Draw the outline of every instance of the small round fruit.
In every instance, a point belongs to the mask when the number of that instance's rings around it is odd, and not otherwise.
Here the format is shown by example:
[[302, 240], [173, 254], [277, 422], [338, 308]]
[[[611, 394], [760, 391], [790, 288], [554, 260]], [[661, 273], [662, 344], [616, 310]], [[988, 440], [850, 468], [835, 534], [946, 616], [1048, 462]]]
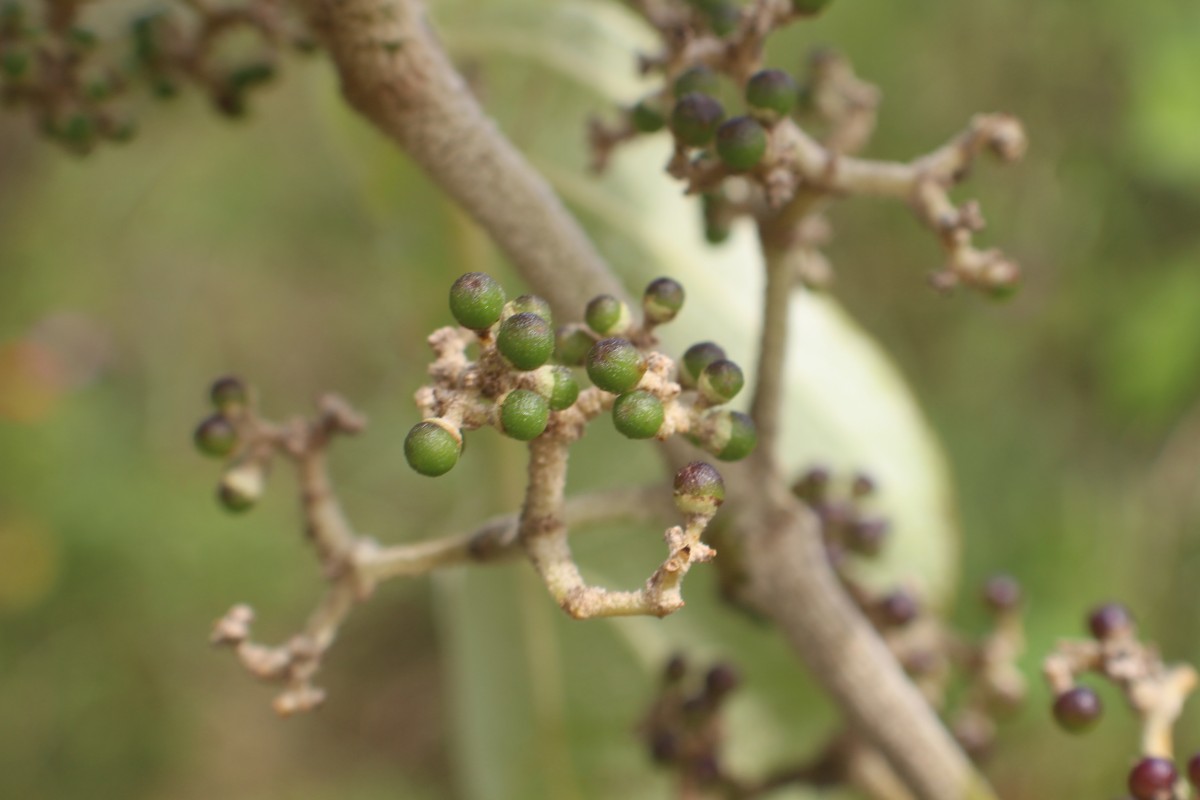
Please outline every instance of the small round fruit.
[[696, 343], [687, 349], [682, 358], [684, 369], [679, 377], [688, 379], [687, 383], [694, 384], [704, 369], [711, 363], [725, 358], [725, 351], [718, 345], [710, 341]]
[[792, 0], [793, 9], [798, 13], [810, 15], [820, 13], [829, 5], [832, 0]]
[[754, 109], [768, 112], [779, 117], [786, 117], [795, 106], [799, 88], [795, 80], [786, 72], [776, 69], [765, 69], [753, 75], [746, 84], [745, 95], [747, 103]]
[[591, 382], [602, 390], [615, 394], [623, 394], [635, 388], [640, 381], [647, 367], [645, 359], [635, 346], [626, 339], [618, 338], [608, 338], [596, 343], [589, 351], [586, 360], [586, 369]]
[[233, 376], [225, 376], [215, 381], [210, 388], [210, 396], [213, 406], [219, 410], [224, 410], [236, 406], [243, 406], [247, 403], [248, 393], [246, 386], [242, 380]]
[[725, 500], [725, 488], [722, 476], [715, 468], [706, 462], [696, 461], [690, 463], [679, 470], [674, 479], [674, 502], [679, 511], [685, 515], [711, 516]]
[[406, 459], [411, 467], [420, 474], [432, 477], [437, 477], [449, 471], [455, 466], [462, 449], [461, 435], [451, 430], [447, 424], [435, 419], [429, 419], [419, 423], [411, 429], [405, 440], [404, 451]]
[[869, 475], [865, 473], [859, 473], [854, 476], [851, 487], [851, 494], [856, 498], [861, 498], [871, 496], [876, 492], [877, 488], [875, 480]]
[[1174, 797], [1174, 788], [1179, 776], [1174, 765], [1170, 760], [1157, 757], [1145, 757], [1135, 764], [1128, 776], [1128, 787], [1131, 794], [1138, 800], [1169, 800]]
[[261, 463], [251, 461], [238, 464], [225, 472], [218, 486], [218, 500], [227, 510], [240, 513], [250, 509], [262, 496], [265, 490], [266, 471]]
[[1088, 615], [1088, 627], [1095, 639], [1103, 641], [1133, 635], [1134, 623], [1131, 612], [1122, 604], [1113, 602], [1102, 605], [1096, 608]]
[[718, 359], [705, 366], [698, 378], [698, 390], [710, 403], [721, 404], [733, 399], [744, 386], [744, 376], [739, 366], [735, 363], [727, 359]]
[[706, 443], [706, 448], [719, 459], [725, 461], [737, 461], [749, 455], [757, 446], [757, 430], [751, 418], [742, 412], [723, 410], [717, 412], [712, 434]]
[[732, 170], [739, 172], [751, 170], [762, 160], [767, 148], [767, 133], [759, 122], [751, 117], [742, 116], [733, 118], [720, 125], [716, 132], [716, 147], [717, 153], [723, 163]]
[[506, 301], [506, 295], [500, 284], [489, 275], [479, 272], [472, 272], [460, 276], [451, 287], [449, 295], [449, 305], [452, 314], [459, 324], [466, 328], [479, 331], [488, 329], [499, 320]]
[[625, 303], [610, 295], [600, 295], [590, 300], [586, 307], [584, 316], [587, 326], [601, 336], [611, 336], [621, 334], [628, 330], [632, 322], [632, 318], [628, 307]]
[[1006, 574], [998, 574], [988, 579], [983, 590], [983, 597], [985, 605], [995, 613], [1003, 613], [1012, 611], [1019, 607], [1022, 597], [1020, 584], [1011, 576]]
[[711, 700], [721, 700], [737, 688], [740, 682], [740, 677], [735, 669], [730, 665], [721, 663], [711, 667], [705, 677], [705, 693]]
[[643, 296], [643, 310], [646, 320], [655, 325], [667, 323], [674, 319], [682, 308], [684, 301], [684, 290], [681, 284], [671, 278], [661, 277], [651, 282], [646, 289]]
[[715, 34], [722, 37], [726, 36], [736, 31], [742, 17], [742, 12], [737, 6], [731, 3], [719, 3], [709, 10], [707, 14], [710, 27]]
[[886, 627], [896, 628], [906, 626], [912, 623], [920, 613], [920, 607], [914, 595], [903, 589], [897, 589], [883, 596], [877, 603], [877, 608], [880, 620]]
[[551, 410], [558, 411], [564, 410], [574, 404], [580, 392], [580, 388], [570, 369], [566, 366], [558, 365], [553, 368], [552, 373], [553, 385], [549, 399], [549, 406]]
[[888, 520], [878, 517], [857, 519], [847, 526], [845, 536], [846, 547], [853, 552], [866, 557], [873, 557], [879, 555], [887, 539], [890, 529]]
[[616, 400], [612, 410], [614, 425], [621, 434], [632, 439], [647, 439], [655, 436], [663, 424], [665, 417], [663, 405], [659, 399], [649, 392], [641, 391], [634, 391], [620, 395]]
[[712, 140], [724, 116], [724, 110], [720, 103], [707, 94], [693, 92], [683, 95], [677, 102], [671, 114], [671, 128], [677, 139], [683, 145], [694, 147], [703, 147]]
[[665, 684], [670, 685], [677, 684], [685, 677], [687, 670], [687, 665], [686, 660], [683, 655], [676, 653], [670, 657], [665, 666], [663, 672], [663, 680]]
[[801, 476], [792, 486], [793, 493], [798, 497], [811, 503], [819, 502], [825, 498], [832, 476], [830, 470], [823, 466], [814, 466]]
[[686, 70], [678, 76], [673, 84], [673, 93], [676, 98], [681, 98], [688, 93], [702, 93], [708, 95], [716, 94], [720, 88], [718, 76], [709, 68], [705, 66], [696, 66]]
[[521, 312], [509, 317], [502, 322], [497, 333], [496, 344], [501, 355], [519, 370], [526, 371], [532, 370], [545, 364], [552, 354], [555, 346], [555, 336], [549, 323], [541, 315], [531, 312]]
[[237, 432], [233, 425], [222, 414], [214, 414], [201, 422], [195, 430], [193, 438], [196, 447], [202, 454], [213, 457], [224, 457], [232, 453], [237, 444]]
[[589, 351], [596, 342], [596, 339], [581, 328], [576, 326], [566, 326], [558, 331], [555, 354], [555, 358], [562, 364], [569, 366], [582, 366]]
[[251, 509], [256, 502], [255, 498], [239, 493], [233, 488], [223, 483], [218, 485], [217, 496], [218, 502], [228, 511], [235, 513], [242, 513]]
[[536, 295], [526, 294], [518, 297], [509, 302], [502, 316], [506, 317], [521, 313], [532, 313], [543, 318], [550, 325], [554, 324], [551, 307], [548, 301]]
[[1053, 714], [1060, 727], [1069, 732], [1078, 734], [1088, 731], [1098, 723], [1103, 713], [1103, 705], [1099, 697], [1091, 688], [1084, 686], [1076, 686], [1064, 692], [1057, 697], [1053, 706]]
[[663, 129], [666, 124], [666, 112], [661, 99], [655, 96], [650, 96], [639, 101], [630, 110], [630, 120], [635, 130], [644, 133], [654, 133]]
[[502, 431], [509, 437], [522, 441], [529, 441], [543, 434], [548, 422], [550, 407], [546, 399], [535, 392], [524, 389], [516, 389], [509, 393], [501, 404], [500, 417]]

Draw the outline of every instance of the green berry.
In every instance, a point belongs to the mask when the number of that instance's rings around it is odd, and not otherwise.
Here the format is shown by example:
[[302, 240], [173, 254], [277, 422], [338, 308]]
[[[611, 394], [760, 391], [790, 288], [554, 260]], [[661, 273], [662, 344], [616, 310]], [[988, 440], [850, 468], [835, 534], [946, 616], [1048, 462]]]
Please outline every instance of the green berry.
[[535, 392], [525, 389], [516, 389], [509, 393], [502, 402], [500, 412], [501, 430], [510, 437], [522, 441], [529, 441], [541, 435], [548, 423], [550, 407], [546, 399]]
[[239, 91], [268, 82], [274, 78], [276, 73], [274, 65], [266, 61], [262, 62], [254, 62], [237, 67], [230, 71], [227, 77], [227, 81], [231, 88]]
[[667, 323], [674, 319], [681, 309], [684, 301], [684, 290], [681, 284], [670, 278], [662, 277], [651, 282], [647, 287], [643, 296], [643, 310], [647, 322], [657, 325]]
[[718, 192], [704, 193], [701, 199], [702, 216], [705, 238], [709, 243], [715, 245], [723, 243], [729, 238], [731, 231], [728, 209], [728, 205], [722, 193]]
[[225, 376], [214, 382], [210, 389], [210, 398], [213, 405], [216, 409], [223, 411], [236, 406], [244, 406], [248, 399], [248, 391], [245, 385], [239, 378], [232, 376]]
[[703, 370], [711, 363], [726, 357], [725, 351], [718, 345], [710, 341], [705, 341], [693, 345], [686, 350], [682, 359], [684, 368], [680, 376], [681, 380], [686, 378], [689, 385], [693, 385], [698, 379]]
[[220, 504], [227, 510], [234, 513], [242, 513], [252, 508], [256, 502], [254, 498], [240, 494], [223, 483], [218, 485], [217, 497]]
[[744, 458], [753, 451], [757, 443], [757, 432], [753, 421], [744, 413], [722, 409], [713, 413], [704, 419], [696, 437], [699, 444], [719, 459], [726, 461], [735, 461]]
[[580, 388], [571, 371], [568, 367], [559, 365], [554, 367], [552, 371], [553, 386], [549, 400], [549, 405], [552, 410], [561, 411], [573, 405], [578, 397]]
[[614, 425], [619, 432], [630, 439], [647, 439], [655, 436], [663, 424], [665, 417], [664, 409], [660, 400], [651, 393], [639, 390], [620, 395], [616, 400], [612, 410]]
[[555, 354], [556, 359], [562, 364], [569, 366], [582, 366], [589, 350], [596, 343], [596, 339], [580, 327], [572, 325], [560, 329], [558, 333]]
[[725, 489], [722, 477], [715, 468], [705, 462], [695, 461], [678, 470], [674, 480], [674, 501], [680, 512], [685, 515], [711, 516], [725, 500]]
[[803, 14], [816, 14], [821, 12], [830, 4], [831, 0], [792, 0], [793, 9], [797, 12]]
[[240, 513], [250, 509], [261, 497], [265, 488], [266, 471], [263, 465], [257, 462], [246, 462], [233, 467], [224, 474], [218, 487], [218, 499], [227, 510]]
[[412, 428], [405, 439], [404, 448], [405, 457], [411, 467], [420, 474], [432, 477], [440, 476], [451, 470], [456, 463], [461, 452], [462, 444], [461, 434], [452, 430], [448, 424], [438, 419], [428, 419], [419, 423]]
[[727, 359], [718, 359], [708, 364], [701, 372], [697, 382], [700, 393], [709, 401], [716, 404], [727, 402], [735, 397], [740, 391], [744, 385], [744, 376], [740, 367], [735, 363]]
[[676, 104], [672, 112], [671, 121], [671, 129], [680, 143], [687, 146], [702, 147], [708, 144], [713, 138], [724, 116], [724, 110], [720, 103], [707, 94], [694, 92], [683, 95]]
[[709, 68], [705, 66], [697, 66], [688, 69], [679, 75], [673, 83], [673, 93], [676, 98], [681, 98], [688, 93], [700, 93], [708, 95], [716, 94], [720, 88], [718, 76]]
[[220, 414], [214, 414], [201, 422], [194, 431], [193, 439], [196, 447], [204, 455], [215, 457], [224, 457], [229, 455], [235, 448], [238, 442], [236, 430], [229, 420]]
[[748, 105], [757, 110], [769, 112], [780, 117], [787, 116], [795, 105], [798, 93], [798, 85], [788, 73], [777, 69], [767, 69], [754, 74], [746, 84], [745, 97]]
[[527, 371], [535, 369], [546, 363], [554, 351], [555, 337], [550, 324], [540, 315], [530, 312], [521, 312], [507, 318], [501, 324], [497, 335], [496, 344], [499, 351], [511, 364], [519, 370]]
[[590, 329], [602, 336], [610, 336], [624, 333], [631, 325], [632, 319], [629, 309], [625, 303], [609, 295], [601, 295], [592, 299], [587, 305], [585, 311], [585, 321]]
[[473, 272], [462, 275], [456, 280], [450, 289], [449, 302], [451, 313], [461, 326], [472, 330], [486, 330], [499, 320], [506, 300], [505, 292], [498, 282], [485, 273]]
[[710, 27], [716, 35], [723, 37], [733, 33], [737, 28], [741, 20], [741, 11], [736, 5], [729, 3], [719, 3], [709, 10], [707, 15]]
[[504, 318], [521, 313], [532, 313], [544, 319], [549, 326], [553, 324], [552, 310], [548, 301], [536, 295], [527, 294], [520, 296], [509, 302], [503, 314]]
[[666, 123], [666, 112], [661, 99], [656, 96], [645, 97], [634, 105], [630, 111], [630, 121], [636, 130], [643, 133], [654, 133], [664, 128]]
[[623, 338], [609, 338], [596, 343], [589, 351], [586, 361], [587, 374], [595, 386], [603, 390], [615, 394], [622, 394], [635, 388], [640, 381], [647, 367], [644, 357], [632, 343]]
[[762, 160], [767, 148], [767, 134], [762, 125], [752, 117], [742, 116], [728, 120], [716, 130], [716, 149], [719, 157], [726, 166], [735, 171], [742, 172], [753, 169]]

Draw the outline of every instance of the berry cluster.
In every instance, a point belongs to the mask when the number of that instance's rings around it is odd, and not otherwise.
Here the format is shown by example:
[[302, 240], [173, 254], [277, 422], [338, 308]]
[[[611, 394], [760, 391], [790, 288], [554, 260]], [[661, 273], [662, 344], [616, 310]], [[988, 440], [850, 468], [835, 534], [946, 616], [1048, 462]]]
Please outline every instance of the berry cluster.
[[[1197, 673], [1188, 665], [1165, 666], [1155, 650], [1139, 641], [1133, 617], [1128, 608], [1119, 603], [1111, 602], [1096, 607], [1087, 615], [1086, 626], [1091, 635], [1091, 640], [1061, 642], [1045, 662], [1044, 673], [1055, 695], [1051, 711], [1059, 726], [1068, 733], [1079, 734], [1093, 729], [1103, 717], [1103, 704], [1094, 689], [1077, 681], [1083, 673], [1092, 673], [1115, 684], [1125, 695], [1142, 722], [1142, 754], [1127, 776], [1128, 793], [1136, 800], [1183, 800], [1189, 796], [1173, 760], [1172, 728], [1186, 698], [1196, 685]], [[1188, 761], [1186, 771], [1191, 783], [1200, 791], [1200, 752]]]
[[284, 6], [271, 0], [248, 0], [237, 6], [211, 6], [204, 0], [193, 0], [184, 8], [158, 10], [136, 17], [119, 36], [111, 36], [100, 24], [92, 25], [83, 3], [42, 1], [37, 15], [19, 0], [5, 0], [0, 7], [0, 99], [5, 105], [27, 108], [41, 133], [72, 152], [85, 155], [103, 141], [125, 142], [135, 134], [134, 107], [138, 94], [162, 100], [174, 98], [187, 83], [206, 93], [220, 112], [233, 117], [244, 115], [250, 91], [274, 78], [281, 47], [289, 44], [301, 50], [312, 47], [293, 19], [284, 15]]
[[[689, 348], [678, 369], [672, 360], [655, 350], [654, 328], [671, 321], [683, 308], [684, 288], [667, 277], [650, 282], [643, 295], [640, 324], [623, 301], [603, 294], [587, 303], [583, 324], [568, 324], [555, 331], [551, 310], [545, 300], [528, 294], [509, 300], [500, 284], [484, 273], [469, 273], [459, 277], [450, 289], [449, 309], [461, 328], [442, 328], [429, 338], [437, 358], [429, 369], [433, 382], [417, 391], [416, 400], [425, 417], [408, 433], [404, 452], [411, 467], [422, 475], [440, 476], [454, 467], [462, 451], [464, 431], [490, 426], [519, 441], [531, 441], [549, 433], [570, 441], [579, 437], [588, 421], [609, 410], [615, 429], [630, 439], [664, 439], [677, 432], [723, 461], [746, 457], [757, 443], [754, 425], [745, 414], [720, 407], [734, 398], [745, 384], [741, 369], [710, 341]], [[591, 386], [581, 389], [575, 368], [582, 367]], [[467, 347], [478, 346], [478, 356], [468, 359]]]

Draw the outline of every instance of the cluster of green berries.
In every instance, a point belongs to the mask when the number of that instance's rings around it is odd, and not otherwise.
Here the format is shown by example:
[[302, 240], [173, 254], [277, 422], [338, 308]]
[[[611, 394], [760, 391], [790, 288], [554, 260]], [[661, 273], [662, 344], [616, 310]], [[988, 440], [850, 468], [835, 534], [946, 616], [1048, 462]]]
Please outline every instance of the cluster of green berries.
[[[228, 376], [216, 380], [211, 386], [209, 393], [214, 412], [199, 423], [193, 432], [193, 442], [199, 452], [213, 458], [229, 459], [234, 457], [243, 443], [239, 435], [238, 422], [249, 410], [249, 390], [239, 378]], [[266, 466], [254, 460], [234, 461], [218, 485], [217, 497], [221, 504], [230, 511], [241, 512], [249, 510], [263, 494]]]
[[[498, 282], [484, 273], [467, 273], [455, 281], [449, 293], [449, 308], [458, 324], [474, 333], [483, 349], [481, 364], [493, 350], [509, 374], [500, 384], [516, 386], [483, 400], [496, 404], [499, 430], [511, 438], [527, 442], [543, 434], [552, 421], [552, 414], [573, 407], [581, 391], [573, 369], [581, 366], [594, 387], [613, 395], [612, 418], [615, 428], [629, 439], [649, 439], [659, 435], [667, 416], [661, 397], [640, 385], [648, 368], [648, 356], [635, 341], [646, 342], [653, 328], [672, 321], [683, 308], [685, 294], [682, 285], [668, 277], [652, 280], [643, 293], [640, 323], [622, 300], [605, 294], [592, 299], [584, 310], [584, 324], [563, 325], [556, 333], [548, 303], [530, 294], [510, 300]], [[682, 381], [696, 389], [700, 433], [693, 437], [698, 444], [724, 460], [734, 460], [751, 452], [757, 439], [752, 422], [739, 412], [708, 408], [730, 401], [745, 384], [741, 370], [712, 343], [703, 343], [685, 354]], [[422, 475], [438, 476], [452, 469], [461, 453], [463, 430], [448, 419], [430, 417], [411, 429], [404, 450], [411, 466]], [[711, 350], [715, 357], [702, 363], [697, 354]]]

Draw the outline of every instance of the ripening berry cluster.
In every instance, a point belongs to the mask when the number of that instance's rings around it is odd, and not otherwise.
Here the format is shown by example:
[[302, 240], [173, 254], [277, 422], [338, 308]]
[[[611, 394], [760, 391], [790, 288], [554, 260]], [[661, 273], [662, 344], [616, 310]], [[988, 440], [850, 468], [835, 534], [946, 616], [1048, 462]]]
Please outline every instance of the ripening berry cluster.
[[[297, 47], [306, 47], [304, 41], [287, 35], [279, 12], [253, 6], [266, 0], [250, 0], [247, 8], [230, 7], [213, 10], [198, 19], [161, 9], [138, 16], [128, 25], [124, 37], [109, 41], [77, 20], [80, 3], [41, 2], [39, 15], [19, 0], [7, 0], [0, 5], [0, 100], [5, 106], [27, 108], [41, 133], [75, 154], [87, 154], [103, 141], [126, 142], [135, 134], [133, 107], [138, 94], [164, 101], [176, 97], [187, 83], [208, 93], [215, 107], [226, 116], [244, 115], [249, 91], [273, 79], [279, 42], [292, 38]], [[246, 30], [256, 35], [254, 45], [247, 53], [243, 37], [236, 49], [223, 46]], [[234, 60], [223, 55], [230, 51], [242, 53]]]
[[230, 463], [218, 485], [217, 499], [228, 511], [241, 512], [249, 510], [261, 497], [264, 491], [269, 461], [269, 450], [252, 453], [242, 432], [244, 422], [252, 412], [249, 392], [246, 386], [239, 378], [228, 376], [215, 380], [208, 393], [215, 412], [202, 420], [194, 430], [193, 439], [195, 446], [202, 454], [214, 458], [227, 459]]
[[[539, 297], [525, 294], [510, 301], [499, 283], [484, 273], [467, 273], [455, 281], [448, 296], [451, 314], [468, 335], [462, 340], [479, 346], [476, 360], [444, 369], [434, 362], [434, 384], [418, 392], [418, 404], [433, 412], [411, 429], [405, 443], [406, 459], [422, 475], [440, 476], [454, 467], [462, 451], [464, 431], [490, 425], [511, 438], [527, 442], [542, 436], [562, 414], [574, 409], [588, 419], [598, 410], [610, 408], [614, 428], [629, 439], [664, 438], [677, 430], [720, 459], [735, 460], [749, 455], [756, 443], [755, 428], [747, 415], [719, 407], [736, 397], [745, 382], [741, 370], [717, 345], [707, 341], [688, 349], [677, 375], [663, 375], [661, 365], [671, 363], [652, 349], [654, 328], [671, 321], [683, 308], [684, 288], [667, 277], [650, 282], [643, 295], [640, 323], [623, 301], [603, 294], [587, 303], [583, 324], [568, 324], [555, 330], [549, 305]], [[579, 388], [583, 372], [595, 391]], [[453, 336], [442, 331], [430, 340]]]

